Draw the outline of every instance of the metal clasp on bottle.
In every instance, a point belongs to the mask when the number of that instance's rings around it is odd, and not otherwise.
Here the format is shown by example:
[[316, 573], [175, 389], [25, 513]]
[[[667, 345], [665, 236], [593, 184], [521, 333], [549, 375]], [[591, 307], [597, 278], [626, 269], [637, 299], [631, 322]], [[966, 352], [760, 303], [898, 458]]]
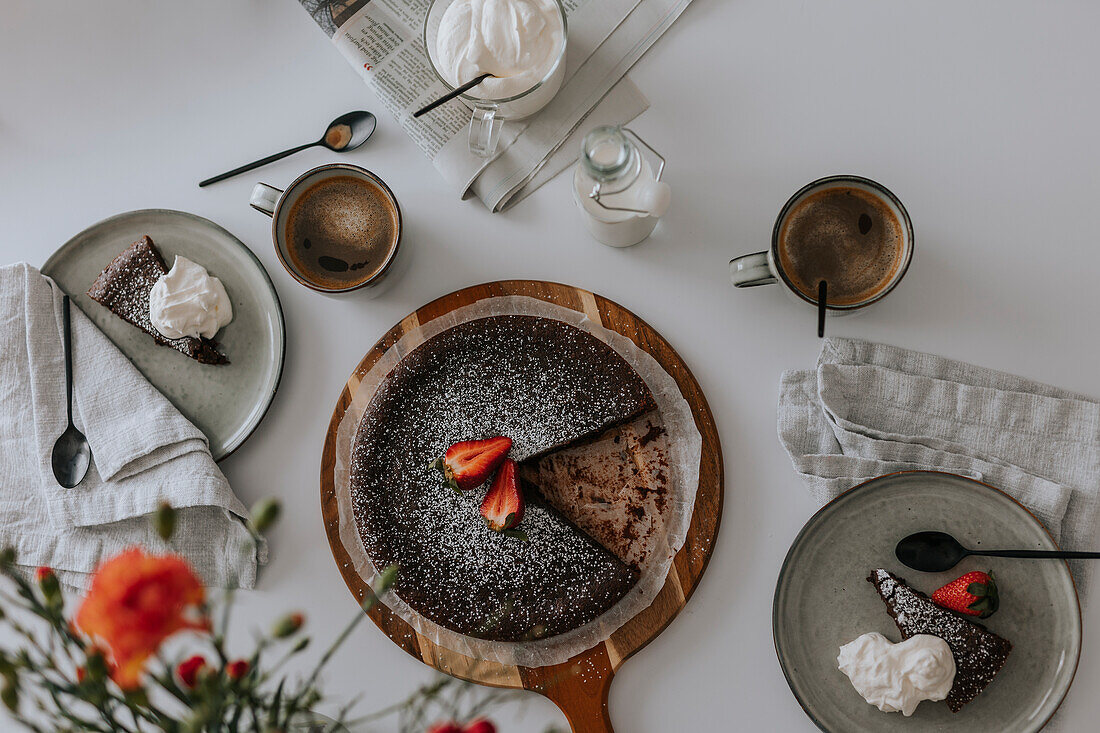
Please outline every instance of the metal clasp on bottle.
[[[624, 126], [620, 128], [623, 132], [627, 133], [643, 146], [651, 152], [659, 162], [656, 172], [655, 181], [659, 182], [662, 176], [666, 161], [663, 156], [636, 133], [628, 127]], [[601, 202], [601, 183], [597, 181], [589, 195], [592, 200], [605, 210], [640, 214], [645, 215], [649, 215], [648, 211], [630, 208], [609, 206]]]

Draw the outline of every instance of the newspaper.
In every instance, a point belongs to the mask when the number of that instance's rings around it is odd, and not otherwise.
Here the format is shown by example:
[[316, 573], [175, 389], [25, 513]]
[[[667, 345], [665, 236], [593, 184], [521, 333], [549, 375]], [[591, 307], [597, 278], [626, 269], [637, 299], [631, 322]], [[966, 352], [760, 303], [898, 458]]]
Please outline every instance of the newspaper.
[[411, 117], [414, 110], [449, 91], [431, 70], [423, 40], [423, 25], [431, 0], [298, 0], [330, 38], [448, 183], [463, 197], [473, 194], [495, 213], [515, 204], [575, 161], [584, 132], [598, 124], [625, 124], [646, 110], [649, 101], [624, 74], [675, 20], [691, 0], [563, 0], [568, 22], [565, 83], [554, 99], [533, 118], [504, 123], [496, 156], [488, 161], [468, 151], [469, 110], [457, 99], [418, 119]]

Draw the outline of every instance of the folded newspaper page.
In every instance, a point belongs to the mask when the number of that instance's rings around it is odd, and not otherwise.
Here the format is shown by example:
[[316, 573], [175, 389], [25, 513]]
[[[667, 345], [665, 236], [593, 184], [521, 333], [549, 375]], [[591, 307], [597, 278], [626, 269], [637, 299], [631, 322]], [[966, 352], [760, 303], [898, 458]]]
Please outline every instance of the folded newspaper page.
[[625, 124], [647, 109], [647, 99], [624, 74], [681, 13], [690, 0], [563, 0], [568, 22], [565, 81], [555, 98], [532, 118], [504, 123], [496, 156], [488, 160], [468, 152], [469, 110], [456, 98], [417, 120], [412, 112], [450, 90], [433, 72], [423, 43], [423, 24], [432, 0], [299, 0], [407, 133], [461, 196], [475, 195], [492, 211], [500, 211], [518, 202], [576, 160], [584, 132], [599, 124]]

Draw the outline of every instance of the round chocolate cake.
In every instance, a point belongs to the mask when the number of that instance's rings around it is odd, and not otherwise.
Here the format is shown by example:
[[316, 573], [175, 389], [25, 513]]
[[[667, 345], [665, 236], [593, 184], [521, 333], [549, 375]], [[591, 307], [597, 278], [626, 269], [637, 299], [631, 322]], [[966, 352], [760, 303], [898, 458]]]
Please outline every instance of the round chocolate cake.
[[523, 484], [527, 507], [521, 524], [528, 541], [490, 531], [478, 511], [487, 486], [463, 493], [455, 493], [430, 464], [453, 443], [502, 435], [513, 438], [511, 458], [523, 462], [589, 440], [605, 430], [656, 409], [653, 396], [633, 368], [609, 346], [581, 329], [549, 318], [516, 315], [484, 318], [458, 325], [431, 338], [403, 358], [379, 386], [358, 426], [351, 462], [351, 493], [358, 530], [372, 563], [379, 569], [395, 563], [400, 567], [394, 590], [417, 613], [444, 627], [466, 635], [501, 641], [519, 641], [561, 634], [595, 619], [622, 598], [639, 579], [638, 569], [606, 549], [567, 519], [568, 507], [552, 507], [531, 484]]

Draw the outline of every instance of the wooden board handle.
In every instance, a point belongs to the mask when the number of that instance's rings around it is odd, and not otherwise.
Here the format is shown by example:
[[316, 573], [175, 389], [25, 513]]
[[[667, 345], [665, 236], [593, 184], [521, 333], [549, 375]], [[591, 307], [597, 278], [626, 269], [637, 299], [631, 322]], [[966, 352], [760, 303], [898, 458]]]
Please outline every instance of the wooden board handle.
[[559, 665], [534, 669], [523, 669], [521, 674], [525, 688], [538, 692], [553, 702], [564, 713], [573, 733], [614, 733], [608, 709], [608, 698], [610, 686], [614, 673], [604, 643]]

